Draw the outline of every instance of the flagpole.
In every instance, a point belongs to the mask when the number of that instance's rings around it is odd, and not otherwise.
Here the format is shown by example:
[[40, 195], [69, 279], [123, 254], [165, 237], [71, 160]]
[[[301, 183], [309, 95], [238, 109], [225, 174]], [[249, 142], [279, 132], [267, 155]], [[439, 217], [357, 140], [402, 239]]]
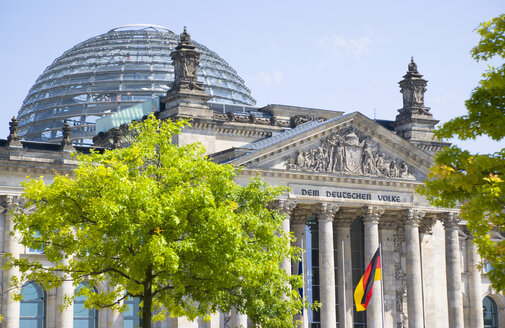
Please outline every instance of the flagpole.
[[385, 328], [385, 319], [384, 300], [384, 291], [383, 282], [384, 278], [383, 271], [383, 267], [382, 263], [383, 261], [382, 252], [381, 243], [379, 243], [379, 254], [381, 269], [381, 281], [380, 279], [381, 285], [381, 295], [382, 315], [382, 327]]
[[343, 298], [344, 318], [344, 328], [347, 328], [347, 317], [346, 296], [346, 292], [345, 285], [346, 287], [345, 274], [345, 262], [344, 241], [342, 241], [342, 268], [343, 286], [340, 286], [341, 289], [344, 296]]

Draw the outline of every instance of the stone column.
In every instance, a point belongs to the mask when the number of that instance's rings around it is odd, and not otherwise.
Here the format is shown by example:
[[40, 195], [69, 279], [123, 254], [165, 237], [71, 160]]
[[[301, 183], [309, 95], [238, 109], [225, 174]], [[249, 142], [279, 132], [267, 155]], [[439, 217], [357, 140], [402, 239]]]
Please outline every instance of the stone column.
[[[19, 328], [20, 302], [12, 300], [12, 296], [17, 291], [10, 290], [9, 283], [11, 278], [19, 275], [19, 268], [15, 267], [3, 271], [3, 287], [2, 314], [4, 318], [2, 324], [9, 328]], [[5, 196], [7, 197], [2, 197], [2, 207], [5, 220], [4, 239], [4, 249], [5, 253], [10, 253], [15, 258], [19, 258], [20, 254], [22, 250], [22, 246], [17, 241], [17, 236], [10, 236], [9, 232], [14, 230], [14, 224], [12, 215], [12, 211], [17, 205], [20, 200], [16, 197]]]
[[320, 295], [320, 301], [322, 304], [320, 309], [321, 319], [321, 328], [336, 328], [336, 314], [335, 291], [334, 260], [333, 225], [334, 216], [340, 206], [327, 203], [320, 203], [317, 208], [318, 222], [319, 252]]
[[[384, 209], [379, 207], [372, 207], [370, 206], [365, 209], [365, 214], [363, 218], [365, 247], [364, 251], [365, 255], [365, 267], [369, 264], [376, 251], [379, 246], [379, 240], [378, 225], [380, 216], [384, 213]], [[366, 311], [367, 323], [367, 328], [377, 328], [382, 327], [382, 320], [381, 287], [380, 283], [374, 283], [373, 293]]]
[[424, 318], [425, 327], [436, 327], [437, 323], [437, 312], [441, 310], [436, 307], [436, 299], [440, 297], [437, 292], [435, 285], [435, 267], [434, 258], [433, 235], [433, 227], [436, 222], [436, 218], [432, 217], [424, 217], [421, 222], [419, 228], [420, 233], [421, 253], [422, 284], [423, 292]]
[[74, 288], [70, 279], [63, 281], [61, 285], [57, 288], [56, 301], [56, 327], [73, 327], [73, 303], [63, 308], [64, 300], [64, 296], [72, 297], [74, 293]]
[[470, 312], [470, 328], [483, 328], [483, 318], [482, 303], [483, 297], [481, 291], [481, 273], [477, 266], [480, 262], [480, 257], [477, 251], [477, 246], [473, 242], [473, 238], [469, 237], [466, 241], [468, 261], [469, 281], [468, 290], [469, 288]]
[[230, 320], [231, 324], [231, 328], [247, 328], [247, 315], [242, 314], [239, 312], [234, 308], [233, 308], [231, 312], [231, 316]]
[[124, 313], [113, 309], [109, 309], [108, 314], [108, 327], [123, 327], [124, 323]]
[[459, 238], [459, 219], [456, 212], [448, 212], [444, 218], [445, 233], [446, 253], [446, 264], [447, 286], [449, 317], [449, 326], [452, 328], [464, 328], [464, 323], [463, 301], [462, 292], [461, 265], [460, 253]]
[[[282, 223], [282, 229], [285, 233], [290, 234], [290, 221], [292, 212], [296, 206], [296, 203], [291, 201], [285, 200], [276, 200], [274, 203], [274, 208], [281, 214], [285, 216], [285, 218]], [[281, 266], [290, 276], [291, 272], [291, 258], [286, 258], [281, 262]]]
[[423, 299], [421, 265], [419, 237], [419, 225], [420, 221], [424, 215], [424, 212], [413, 210], [407, 210], [404, 223], [405, 227], [406, 257], [406, 270], [407, 292], [407, 303], [409, 328], [420, 328], [424, 327], [423, 312]]
[[[351, 244], [350, 231], [351, 225], [356, 216], [356, 213], [344, 213], [337, 215], [335, 222], [336, 229], [337, 265], [338, 269], [337, 280], [338, 284], [339, 326], [341, 328], [353, 328], [353, 305], [352, 268]], [[344, 302], [346, 306], [344, 308]]]
[[[295, 240], [293, 244], [294, 246], [299, 248], [303, 248], [304, 252], [302, 254], [302, 261], [305, 267], [301, 269], [305, 272], [307, 272], [307, 268], [306, 253], [308, 251], [305, 242], [305, 235], [306, 221], [309, 215], [307, 212], [297, 210], [293, 215], [291, 223], [291, 228], [294, 234]], [[308, 328], [308, 321], [303, 319], [306, 318], [306, 310], [304, 309], [304, 313], [299, 313], [294, 316], [294, 322], [298, 321], [302, 324], [296, 326], [302, 328]], [[300, 272], [300, 262], [294, 260], [292, 268], [292, 274], [297, 275], [302, 275], [303, 272]], [[306, 278], [303, 274], [304, 284], [303, 296], [306, 296]]]

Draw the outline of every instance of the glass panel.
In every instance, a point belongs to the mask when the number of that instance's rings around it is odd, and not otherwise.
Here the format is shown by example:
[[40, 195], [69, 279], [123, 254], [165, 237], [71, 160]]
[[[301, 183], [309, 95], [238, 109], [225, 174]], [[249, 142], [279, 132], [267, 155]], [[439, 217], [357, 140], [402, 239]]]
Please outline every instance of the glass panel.
[[19, 327], [22, 328], [38, 328], [38, 324], [39, 320], [35, 319], [22, 319], [24, 318], [20, 319], [20, 323]]
[[39, 328], [43, 327], [45, 320], [45, 294], [41, 287], [34, 282], [32, 282], [22, 287], [21, 293], [23, 297], [20, 303], [20, 328]]
[[[97, 316], [98, 314], [96, 310], [92, 309], [88, 309], [84, 307], [84, 303], [87, 297], [81, 296], [77, 296], [74, 300], [74, 307], [73, 305], [74, 317], [74, 328], [96, 328]], [[83, 287], [87, 287], [86, 284], [81, 283], [76, 289], [74, 293], [78, 293]]]
[[36, 303], [28, 303], [24, 302], [20, 308], [20, 314], [21, 316], [25, 316], [36, 317], [38, 313], [38, 310], [39, 304], [35, 302]]
[[92, 327], [94, 326], [90, 326], [88, 319], [83, 319], [85, 320], [79, 319], [74, 319], [73, 323], [73, 327], [76, 328], [87, 328]]

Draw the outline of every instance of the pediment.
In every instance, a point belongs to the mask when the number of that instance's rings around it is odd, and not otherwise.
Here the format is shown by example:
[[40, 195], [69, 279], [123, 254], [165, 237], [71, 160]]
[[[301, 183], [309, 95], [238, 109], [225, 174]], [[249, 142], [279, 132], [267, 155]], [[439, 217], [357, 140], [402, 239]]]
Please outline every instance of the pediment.
[[418, 148], [376, 122], [357, 112], [319, 123], [312, 123], [312, 126], [301, 126], [277, 136], [249, 145], [250, 152], [247, 152], [247, 146], [242, 149], [246, 154], [230, 162], [236, 165], [242, 165], [250, 168], [280, 170], [315, 174], [356, 176], [389, 179], [416, 180], [421, 181], [425, 179], [429, 168], [433, 163], [433, 159], [431, 155]]

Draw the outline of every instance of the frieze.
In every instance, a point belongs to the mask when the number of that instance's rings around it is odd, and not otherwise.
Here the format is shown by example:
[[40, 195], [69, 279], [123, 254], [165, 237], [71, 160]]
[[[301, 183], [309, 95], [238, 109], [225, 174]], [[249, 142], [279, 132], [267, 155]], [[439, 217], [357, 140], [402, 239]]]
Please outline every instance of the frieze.
[[333, 133], [328, 137], [321, 140], [319, 145], [305, 151], [298, 151], [296, 155], [285, 158], [285, 165], [287, 170], [317, 172], [347, 174], [391, 178], [399, 178], [412, 180], [416, 178], [410, 173], [410, 169], [406, 162], [387, 156], [371, 138], [366, 136], [358, 137], [357, 132], [351, 127]]
[[300, 184], [294, 183], [289, 183], [290, 190], [290, 198], [307, 198], [339, 200], [366, 203], [372, 202], [379, 203], [406, 204], [413, 204], [414, 195], [413, 192], [408, 192], [392, 190], [379, 190], [365, 189], [327, 186], [323, 185]]
[[316, 117], [312, 115], [294, 115], [290, 120], [292, 128], [310, 121], [315, 121], [322, 122], [326, 120], [326, 118], [322, 117]]
[[262, 125], [267, 125], [283, 127], [290, 127], [290, 121], [285, 119], [279, 119], [276, 117], [260, 117], [254, 114], [245, 115], [232, 112], [225, 113], [227, 114], [221, 113], [214, 113], [213, 118], [217, 120], [242, 123], [246, 123]]

